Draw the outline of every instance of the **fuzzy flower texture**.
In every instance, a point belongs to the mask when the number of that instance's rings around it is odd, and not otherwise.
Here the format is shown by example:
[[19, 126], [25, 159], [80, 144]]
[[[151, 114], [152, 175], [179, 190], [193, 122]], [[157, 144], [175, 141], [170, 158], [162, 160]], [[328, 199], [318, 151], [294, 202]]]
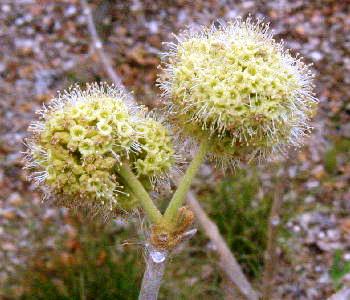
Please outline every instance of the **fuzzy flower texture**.
[[131, 108], [127, 106], [125, 100], [128, 96], [121, 90], [113, 86], [92, 84], [84, 91], [76, 87], [69, 90], [52, 101], [48, 107], [44, 107], [40, 112], [41, 120], [31, 124], [30, 129], [32, 135], [27, 142], [29, 149], [27, 153], [28, 162], [27, 167], [34, 170], [32, 175], [39, 185], [44, 184], [47, 190], [47, 195], [69, 207], [81, 206], [88, 206], [112, 209], [116, 208], [129, 209], [136, 205], [136, 201], [118, 174], [118, 164], [128, 162], [135, 173], [146, 186], [155, 178], [164, 176], [170, 169], [174, 161], [174, 152], [169, 132], [162, 124], [148, 114], [141, 108]]
[[283, 50], [283, 45], [274, 41], [267, 25], [260, 22], [254, 22], [249, 18], [244, 21], [238, 19], [224, 26], [207, 28], [195, 33], [187, 31], [177, 37], [178, 43], [170, 43], [170, 52], [164, 55], [164, 74], [158, 79], [170, 112], [170, 119], [183, 134], [194, 137], [198, 140], [211, 139], [210, 150], [213, 157], [224, 162], [248, 161], [252, 159], [261, 159], [271, 154], [283, 151], [287, 146], [299, 146], [302, 139], [310, 130], [309, 119], [314, 113], [317, 102], [313, 95], [312, 74], [309, 69], [299, 58], [293, 58], [288, 51]]

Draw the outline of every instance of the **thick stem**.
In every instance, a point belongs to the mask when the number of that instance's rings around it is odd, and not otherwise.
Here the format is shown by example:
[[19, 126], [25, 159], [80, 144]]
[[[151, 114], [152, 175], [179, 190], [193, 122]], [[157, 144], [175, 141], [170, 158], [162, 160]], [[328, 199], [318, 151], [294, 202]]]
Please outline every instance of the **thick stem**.
[[159, 289], [162, 281], [168, 256], [168, 253], [165, 251], [158, 251], [152, 248], [149, 251], [146, 262], [146, 269], [143, 278], [140, 292], [138, 300], [156, 300], [158, 296]]
[[179, 185], [170, 202], [166, 210], [164, 215], [165, 221], [172, 225], [173, 219], [177, 216], [178, 210], [183, 204], [185, 200], [185, 197], [189, 190], [192, 182], [199, 169], [199, 168], [203, 161], [207, 153], [209, 145], [209, 140], [202, 140], [199, 148], [194, 158], [187, 169], [185, 174], [180, 181]]
[[160, 224], [163, 218], [162, 215], [158, 209], [153, 202], [148, 193], [127, 164], [123, 163], [119, 168], [119, 173], [123, 178], [141, 204], [150, 221], [155, 224]]

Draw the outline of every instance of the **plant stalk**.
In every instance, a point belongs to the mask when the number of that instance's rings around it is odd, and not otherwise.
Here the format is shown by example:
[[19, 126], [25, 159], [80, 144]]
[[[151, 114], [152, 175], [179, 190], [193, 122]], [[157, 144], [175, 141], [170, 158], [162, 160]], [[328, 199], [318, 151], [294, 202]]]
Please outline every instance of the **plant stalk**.
[[[103, 49], [103, 45], [97, 33], [96, 27], [92, 15], [91, 10], [86, 0], [80, 0], [83, 9], [87, 17], [88, 24], [88, 28], [91, 38], [91, 40], [95, 46], [96, 51], [100, 58], [100, 62], [106, 73], [114, 83], [116, 85], [125, 88], [119, 75], [115, 71], [112, 66], [111, 61], [107, 53]], [[232, 276], [228, 276], [233, 283], [237, 284], [238, 288], [241, 290], [245, 287], [238, 284], [239, 275], [237, 278], [234, 271], [237, 267], [239, 272], [239, 265], [229, 260], [225, 261], [225, 265], [222, 265], [223, 270], [227, 273], [231, 273], [229, 270], [232, 268]], [[210, 222], [212, 222], [208, 217], [204, 211], [202, 210], [201, 214], [197, 213], [192, 204], [194, 203], [198, 205], [198, 202], [192, 193], [193, 202], [189, 202], [193, 211], [195, 212], [196, 216], [201, 215], [205, 218]], [[215, 231], [222, 242], [223, 247], [219, 247], [219, 254], [221, 248], [226, 249], [227, 254], [230, 250], [218, 231]], [[217, 239], [207, 232], [211, 230], [203, 229], [207, 234], [214, 244], [217, 244]], [[135, 99], [131, 96], [129, 101], [133, 104], [135, 104]], [[240, 272], [247, 283], [249, 288], [249, 282], [245, 279], [244, 274]], [[247, 297], [247, 299], [257, 299], [257, 296], [253, 297]], [[205, 227], [201, 221], [201, 218], [199, 217], [200, 224], [205, 228]], [[254, 292], [250, 286], [251, 293]], [[96, 47], [98, 44], [101, 47]], [[337, 298], [332, 298], [334, 300]]]
[[166, 265], [168, 257], [168, 253], [165, 251], [158, 251], [154, 249], [148, 249], [150, 250], [147, 256], [146, 265], [146, 269], [143, 278], [140, 292], [138, 300], [156, 300], [158, 296], [159, 288], [160, 288]]
[[119, 169], [119, 173], [123, 178], [141, 204], [150, 221], [154, 224], [158, 224], [162, 222], [163, 216], [153, 202], [148, 193], [135, 175], [130, 168], [127, 163], [122, 163]]
[[172, 224], [177, 215], [179, 209], [183, 204], [185, 200], [185, 197], [189, 190], [192, 182], [199, 169], [200, 166], [204, 160], [205, 156], [206, 156], [209, 145], [209, 140], [202, 140], [199, 148], [194, 158], [190, 164], [184, 175], [181, 179], [177, 189], [174, 194], [164, 214], [164, 219], [168, 224]]

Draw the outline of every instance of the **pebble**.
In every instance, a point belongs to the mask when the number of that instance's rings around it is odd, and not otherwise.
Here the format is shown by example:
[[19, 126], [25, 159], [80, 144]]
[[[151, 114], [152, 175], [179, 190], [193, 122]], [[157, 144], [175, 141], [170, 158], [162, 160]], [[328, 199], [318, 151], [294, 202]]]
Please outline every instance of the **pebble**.
[[7, 200], [10, 205], [17, 207], [21, 205], [22, 203], [23, 205], [23, 200], [20, 194], [16, 192], [13, 193], [12, 192], [10, 196], [9, 196]]
[[64, 13], [65, 13], [65, 16], [70, 17], [76, 14], [77, 13], [77, 9], [76, 6], [72, 5], [69, 5], [66, 9]]
[[323, 59], [323, 56], [321, 52], [317, 51], [312, 51], [314, 52], [311, 52], [309, 56], [310, 56], [310, 57], [314, 62], [318, 62]]

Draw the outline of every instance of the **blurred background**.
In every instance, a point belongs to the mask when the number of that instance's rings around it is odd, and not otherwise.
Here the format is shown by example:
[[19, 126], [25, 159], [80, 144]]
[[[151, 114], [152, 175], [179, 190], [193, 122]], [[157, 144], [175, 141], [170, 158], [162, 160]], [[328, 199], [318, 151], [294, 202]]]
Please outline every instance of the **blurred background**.
[[[159, 92], [155, 84], [163, 41], [172, 41], [172, 34], [192, 24], [207, 25], [218, 19], [227, 20], [239, 16], [263, 17], [270, 22], [278, 40], [283, 39], [292, 52], [301, 54], [307, 63], [313, 63], [317, 97], [320, 101], [320, 107], [314, 122], [314, 132], [301, 152], [291, 152], [287, 159], [273, 164], [236, 170], [233, 175], [212, 172], [209, 166], [204, 165], [194, 186], [201, 204], [218, 227], [248, 277], [259, 291], [264, 267], [264, 254], [267, 244], [269, 212], [278, 187], [278, 196], [282, 205], [279, 211], [276, 260], [272, 299], [324, 299], [343, 287], [350, 285], [350, 81], [350, 1], [302, 0], [261, 1], [185, 0], [163, 1], [93, 0], [88, 3], [92, 9], [97, 29], [113, 67], [139, 102], [151, 107], [159, 106]], [[128, 225], [121, 217], [108, 224], [91, 222], [66, 210], [52, 207], [42, 202], [41, 196], [26, 179], [22, 161], [23, 141], [27, 134], [26, 129], [40, 105], [50, 100], [59, 91], [75, 83], [110, 81], [93, 48], [79, 0], [0, 0], [0, 299], [136, 299], [144, 267], [142, 248], [144, 237], [138, 215]], [[216, 250], [203, 232], [199, 232], [179, 254], [173, 256], [166, 270], [166, 279], [160, 291], [160, 299], [233, 299], [230, 293], [230, 284], [219, 268]]]

